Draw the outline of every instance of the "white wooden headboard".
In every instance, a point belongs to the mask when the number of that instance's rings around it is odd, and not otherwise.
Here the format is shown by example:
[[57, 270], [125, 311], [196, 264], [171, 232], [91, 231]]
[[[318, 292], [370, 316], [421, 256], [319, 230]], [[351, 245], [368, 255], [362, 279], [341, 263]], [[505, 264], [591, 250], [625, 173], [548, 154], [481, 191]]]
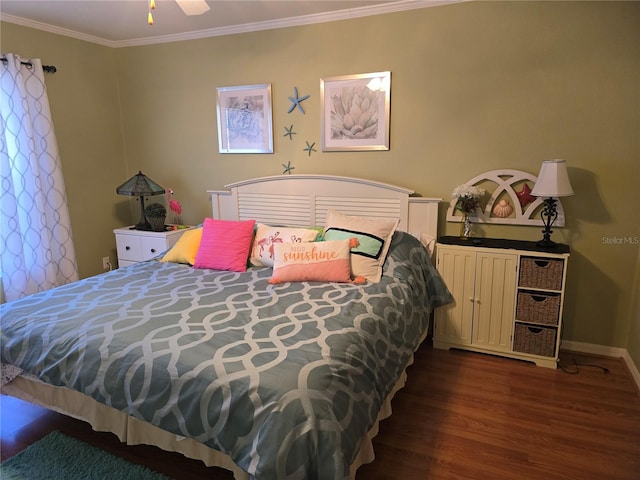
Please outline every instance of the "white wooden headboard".
[[439, 198], [411, 197], [413, 191], [397, 186], [363, 179], [329, 175], [297, 174], [264, 177], [246, 180], [226, 185], [229, 190], [221, 191], [209, 190], [212, 203], [213, 219], [242, 220], [254, 219], [260, 223], [296, 226], [321, 226], [325, 224], [327, 210], [335, 209], [349, 215], [357, 215], [373, 219], [390, 218], [400, 218], [399, 229], [420, 238], [422, 234], [437, 239], [438, 208]]

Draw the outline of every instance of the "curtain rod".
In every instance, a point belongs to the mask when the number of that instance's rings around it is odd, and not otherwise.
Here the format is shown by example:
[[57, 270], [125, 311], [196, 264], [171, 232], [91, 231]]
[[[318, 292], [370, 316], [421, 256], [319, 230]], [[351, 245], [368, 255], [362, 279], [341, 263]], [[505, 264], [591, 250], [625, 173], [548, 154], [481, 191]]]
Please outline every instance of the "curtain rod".
[[[56, 73], [57, 69], [55, 66], [46, 65], [42, 65], [43, 71], [47, 73]], [[31, 62], [25, 61], [21, 61], [21, 64], [24, 65], [28, 67], [32, 67], [33, 66]], [[3, 56], [0, 59], [3, 63], [7, 63], [7, 58]]]

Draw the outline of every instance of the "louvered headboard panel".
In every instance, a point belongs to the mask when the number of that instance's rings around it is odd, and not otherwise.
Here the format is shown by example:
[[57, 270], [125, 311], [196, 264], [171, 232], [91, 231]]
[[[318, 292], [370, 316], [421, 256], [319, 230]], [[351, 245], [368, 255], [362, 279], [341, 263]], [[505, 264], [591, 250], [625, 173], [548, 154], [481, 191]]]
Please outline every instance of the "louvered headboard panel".
[[213, 219], [242, 220], [253, 219], [261, 223], [276, 225], [303, 226], [320, 226], [324, 225], [328, 209], [335, 209], [349, 215], [355, 215], [371, 218], [400, 218], [399, 228], [416, 236], [423, 234], [436, 238], [437, 232], [439, 198], [412, 197], [413, 191], [401, 187], [357, 178], [322, 175], [283, 175], [258, 178], [234, 183], [226, 186], [230, 190], [220, 191], [211, 191]]
[[338, 210], [347, 215], [357, 215], [373, 219], [388, 218], [402, 218], [402, 203], [399, 199], [393, 198], [374, 198], [352, 197], [324, 196], [317, 196], [315, 199], [315, 221], [317, 225], [324, 225], [326, 219], [327, 211], [331, 209]]
[[310, 213], [312, 209], [312, 198], [307, 195], [296, 195], [253, 193], [245, 193], [239, 192], [237, 196], [238, 220], [254, 219], [259, 223], [298, 226], [310, 225]]

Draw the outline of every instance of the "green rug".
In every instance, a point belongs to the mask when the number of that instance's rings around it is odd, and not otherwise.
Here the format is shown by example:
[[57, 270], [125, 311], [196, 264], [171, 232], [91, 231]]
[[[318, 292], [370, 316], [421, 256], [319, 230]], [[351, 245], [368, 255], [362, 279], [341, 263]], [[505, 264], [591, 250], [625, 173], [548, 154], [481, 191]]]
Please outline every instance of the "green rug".
[[15, 456], [0, 464], [0, 479], [5, 480], [103, 480], [107, 479], [120, 480], [170, 480], [167, 476], [152, 471], [140, 465], [134, 464], [97, 448], [56, 431], [51, 433]]

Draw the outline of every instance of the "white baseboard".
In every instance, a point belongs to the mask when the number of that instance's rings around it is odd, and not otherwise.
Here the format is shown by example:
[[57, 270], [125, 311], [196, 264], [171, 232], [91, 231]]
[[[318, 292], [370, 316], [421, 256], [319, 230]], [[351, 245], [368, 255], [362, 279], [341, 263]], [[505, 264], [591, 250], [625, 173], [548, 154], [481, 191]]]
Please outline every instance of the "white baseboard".
[[561, 349], [584, 353], [613, 357], [618, 358], [622, 358], [627, 366], [639, 390], [640, 390], [640, 372], [626, 349], [586, 343], [563, 340], [561, 344]]

